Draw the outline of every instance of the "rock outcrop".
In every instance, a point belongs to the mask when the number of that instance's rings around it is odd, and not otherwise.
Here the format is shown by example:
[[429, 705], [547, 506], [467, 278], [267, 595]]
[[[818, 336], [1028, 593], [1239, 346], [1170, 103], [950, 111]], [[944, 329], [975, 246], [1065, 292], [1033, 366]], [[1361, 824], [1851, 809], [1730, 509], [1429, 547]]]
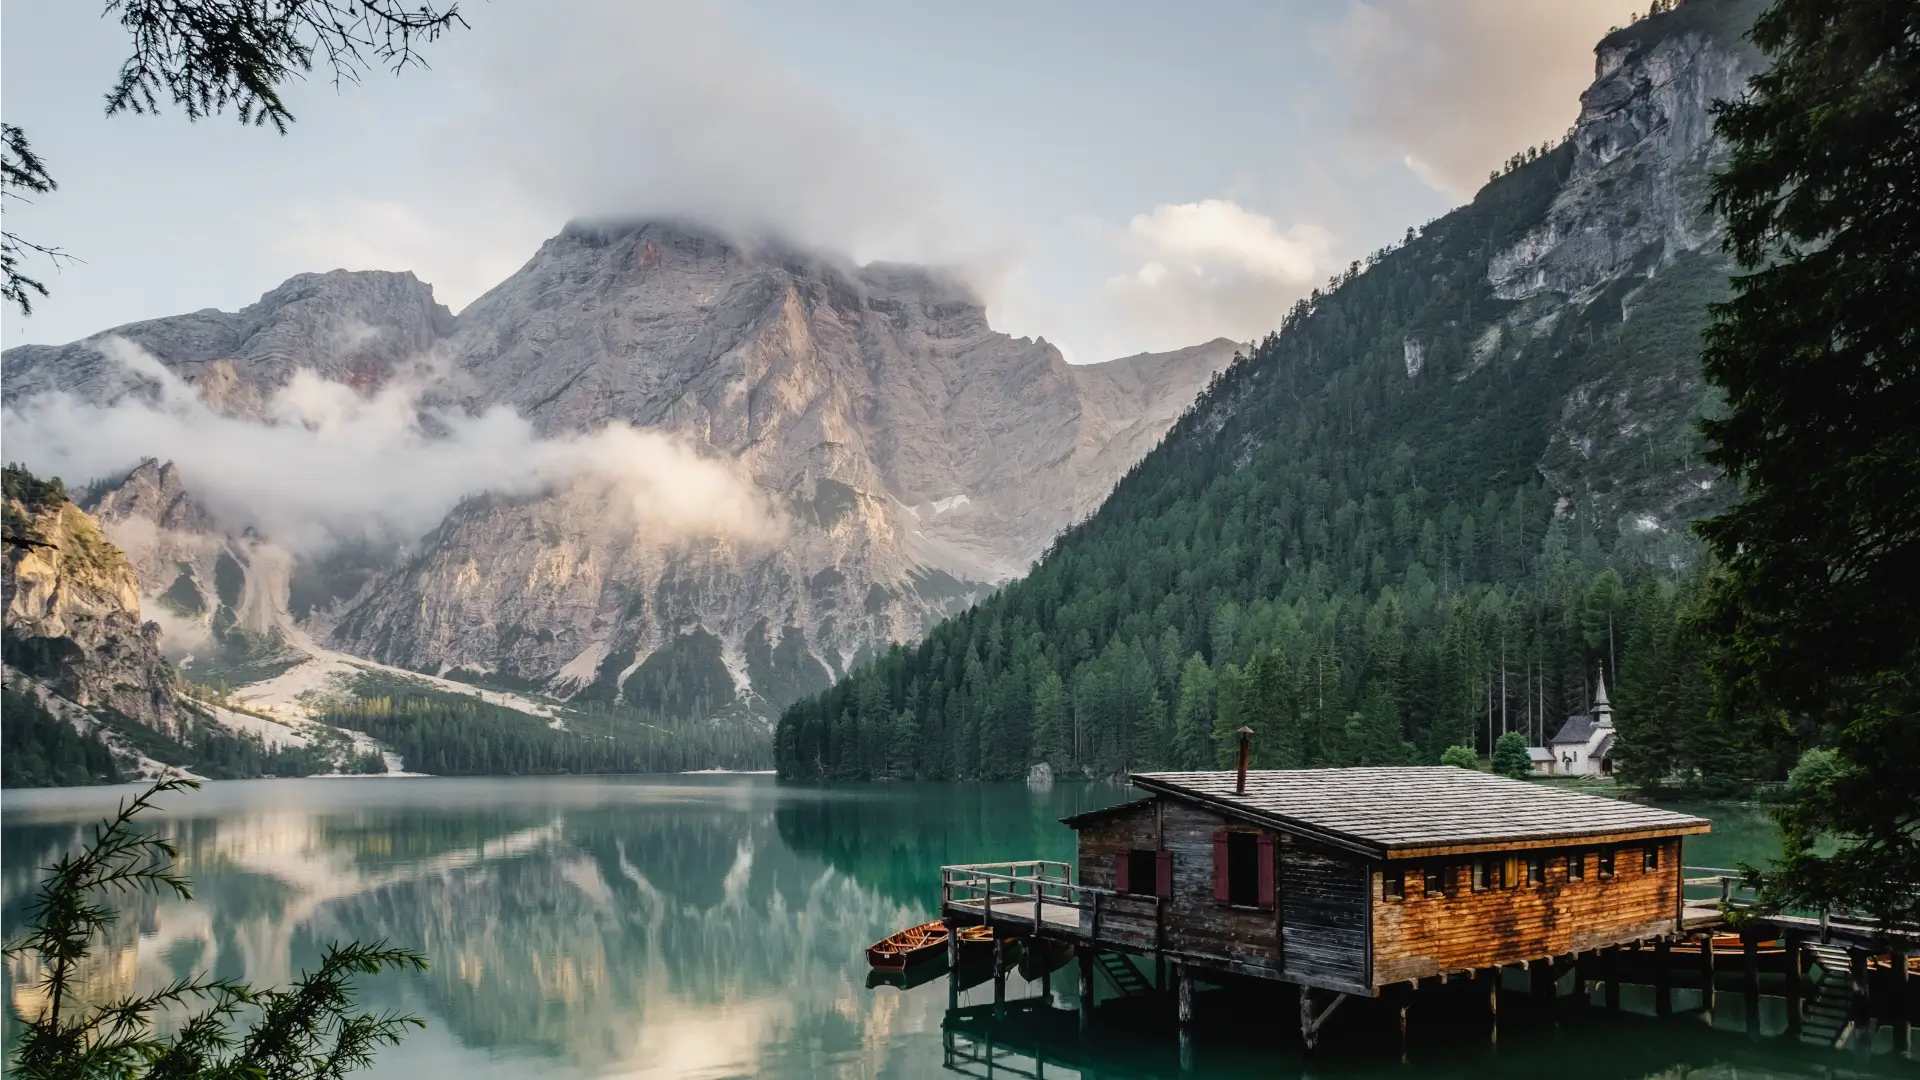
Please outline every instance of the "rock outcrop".
[[141, 619], [140, 582], [124, 556], [103, 534], [97, 522], [68, 499], [61, 487], [9, 468], [5, 495], [6, 541], [3, 579], [5, 664], [75, 705], [88, 709], [108, 709], [165, 735], [179, 735], [172, 674], [159, 652], [159, 627]]

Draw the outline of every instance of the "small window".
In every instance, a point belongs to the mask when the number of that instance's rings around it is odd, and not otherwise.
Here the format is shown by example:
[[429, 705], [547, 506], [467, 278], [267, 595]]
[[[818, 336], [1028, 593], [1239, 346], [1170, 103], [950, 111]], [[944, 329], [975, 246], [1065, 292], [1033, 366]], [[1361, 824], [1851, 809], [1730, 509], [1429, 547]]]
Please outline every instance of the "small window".
[[1126, 887], [1122, 891], [1134, 895], [1154, 895], [1157, 872], [1157, 851], [1150, 849], [1134, 849], [1127, 852], [1128, 871]]
[[1506, 886], [1506, 862], [1504, 856], [1494, 855], [1482, 855], [1473, 862], [1473, 887], [1475, 891], [1496, 890]]
[[1429, 864], [1424, 870], [1424, 894], [1429, 897], [1442, 896], [1447, 892], [1448, 882], [1448, 867], [1443, 864]]
[[1527, 858], [1527, 881], [1529, 885], [1539, 886], [1545, 884], [1545, 878], [1546, 860], [1544, 856], [1534, 855]]
[[1396, 901], [1404, 899], [1405, 885], [1405, 870], [1388, 870], [1383, 873], [1383, 900]]
[[1647, 872], [1653, 872], [1658, 870], [1660, 865], [1660, 850], [1663, 845], [1653, 843], [1646, 846], [1643, 850], [1643, 870]]
[[1567, 880], [1572, 881], [1580, 881], [1585, 879], [1585, 859], [1586, 853], [1582, 851], [1577, 851], [1567, 854]]
[[1614, 851], [1610, 849], [1601, 849], [1597, 856], [1597, 866], [1598, 874], [1601, 879], [1611, 879], [1614, 875]]
[[1258, 834], [1235, 831], [1228, 836], [1229, 848], [1228, 852], [1229, 904], [1236, 906], [1258, 907]]

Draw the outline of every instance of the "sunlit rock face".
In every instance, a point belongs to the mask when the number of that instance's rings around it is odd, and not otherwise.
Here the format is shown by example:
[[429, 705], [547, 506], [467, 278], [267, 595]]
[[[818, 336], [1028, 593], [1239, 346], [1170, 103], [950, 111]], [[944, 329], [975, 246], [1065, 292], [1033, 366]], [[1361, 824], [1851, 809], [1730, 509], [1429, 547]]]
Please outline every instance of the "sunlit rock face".
[[[454, 318], [410, 274], [303, 274], [239, 313], [204, 312], [120, 328], [224, 415], [257, 419], [302, 368], [363, 391], [418, 380], [419, 404], [475, 411], [505, 406], [553, 439], [620, 424], [669, 434], [752, 487], [774, 521], [764, 535], [689, 535], [655, 527], [646, 508], [590, 482], [507, 496], [476, 492], [425, 537], [406, 537], [404, 549], [291, 558], [263, 538], [198, 511], [201, 487], [218, 483], [152, 463], [93, 492], [111, 532], [135, 551], [144, 592], [183, 601], [164, 610], [200, 633], [232, 623], [259, 637], [286, 623], [353, 654], [436, 674], [456, 672], [682, 715], [746, 710], [765, 716], [1022, 572], [1062, 528], [1088, 514], [1234, 354], [1231, 341], [1075, 368], [1051, 344], [993, 332], [981, 301], [959, 280], [928, 268], [849, 261], [768, 241], [746, 243], [684, 222], [573, 223], [517, 272]], [[10, 406], [55, 389], [103, 402], [151, 391], [88, 344], [10, 349], [3, 358]]]
[[158, 627], [142, 619], [139, 581], [124, 555], [104, 535], [98, 522], [64, 497], [31, 505], [10, 497], [6, 507], [9, 518], [21, 522], [23, 539], [6, 546], [0, 585], [3, 589], [5, 662], [9, 679], [21, 672], [47, 693], [83, 710], [108, 710], [169, 736], [179, 734], [181, 719], [176, 712], [172, 676], [160, 654]]

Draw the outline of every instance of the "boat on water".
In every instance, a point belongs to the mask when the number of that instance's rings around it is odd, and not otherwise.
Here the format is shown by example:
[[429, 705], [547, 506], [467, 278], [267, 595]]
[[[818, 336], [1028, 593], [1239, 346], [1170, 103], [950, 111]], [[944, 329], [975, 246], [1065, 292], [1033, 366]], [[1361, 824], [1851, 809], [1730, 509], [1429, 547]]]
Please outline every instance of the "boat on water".
[[873, 969], [900, 971], [913, 965], [942, 955], [948, 943], [948, 930], [942, 921], [936, 920], [900, 931], [870, 946], [866, 951], [870, 965]]

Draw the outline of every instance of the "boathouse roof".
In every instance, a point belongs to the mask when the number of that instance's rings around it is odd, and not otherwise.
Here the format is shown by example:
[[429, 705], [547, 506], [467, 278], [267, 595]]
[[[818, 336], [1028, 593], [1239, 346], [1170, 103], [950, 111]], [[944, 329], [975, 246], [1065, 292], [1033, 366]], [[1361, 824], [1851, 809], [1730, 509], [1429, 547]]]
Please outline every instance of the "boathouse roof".
[[1135, 773], [1131, 782], [1149, 792], [1202, 804], [1219, 812], [1375, 858], [1402, 858], [1460, 853], [1496, 847], [1542, 847], [1585, 840], [1610, 841], [1706, 832], [1711, 826], [1705, 819], [1620, 800], [1576, 793], [1536, 783], [1506, 779], [1454, 766], [1249, 771], [1244, 795], [1236, 795], [1234, 771]]

